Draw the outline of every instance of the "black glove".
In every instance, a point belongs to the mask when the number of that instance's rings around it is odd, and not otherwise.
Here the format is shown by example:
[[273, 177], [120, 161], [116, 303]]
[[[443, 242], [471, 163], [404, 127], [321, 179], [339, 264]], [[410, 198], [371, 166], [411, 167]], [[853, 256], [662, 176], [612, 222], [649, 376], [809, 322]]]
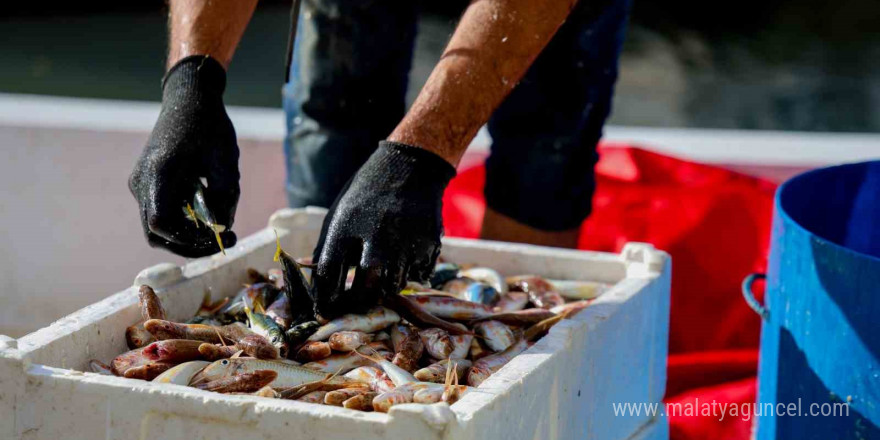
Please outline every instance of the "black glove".
[[163, 81], [163, 97], [161, 111], [157, 122], [129, 180], [129, 188], [139, 204], [142, 224], [149, 244], [154, 247], [163, 247], [179, 255], [187, 257], [200, 257], [220, 252], [212, 231], [203, 225], [198, 226], [185, 215], [184, 208], [192, 201], [200, 177], [206, 180], [205, 200], [217, 223], [227, 228], [220, 236], [225, 246], [233, 246], [237, 239], [231, 228], [240, 192], [238, 164], [239, 153], [234, 128], [226, 113], [222, 99], [226, 78], [225, 70], [217, 61], [207, 56], [200, 55], [184, 58], [168, 71]]
[[[441, 157], [423, 149], [393, 142], [380, 142], [379, 147], [348, 183], [331, 208], [324, 222], [320, 238], [314, 253], [315, 269], [311, 295], [315, 304], [315, 312], [325, 318], [333, 317], [346, 312], [361, 312], [374, 305], [384, 296], [397, 293], [408, 279], [421, 281], [430, 276], [441, 248], [442, 221], [441, 212], [443, 191], [455, 173], [455, 169]], [[345, 281], [348, 268], [357, 267], [354, 282], [350, 290], [345, 291]]]

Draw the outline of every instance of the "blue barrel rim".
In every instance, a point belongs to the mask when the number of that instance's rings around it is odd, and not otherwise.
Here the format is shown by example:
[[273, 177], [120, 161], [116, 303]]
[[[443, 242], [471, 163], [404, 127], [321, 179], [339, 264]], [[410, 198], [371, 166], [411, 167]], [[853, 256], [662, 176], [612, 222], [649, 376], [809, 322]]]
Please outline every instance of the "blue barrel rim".
[[808, 229], [799, 222], [794, 219], [783, 207], [782, 202], [782, 196], [789, 186], [803, 179], [808, 179], [811, 175], [825, 173], [837, 169], [863, 165], [870, 163], [880, 163], [880, 159], [871, 161], [855, 162], [841, 164], [825, 167], [821, 167], [800, 173], [786, 180], [778, 187], [774, 197], [774, 207], [777, 214], [789, 224], [793, 225], [803, 232], [805, 232], [824, 245], [831, 246], [844, 252], [850, 253], [856, 256], [880, 263], [880, 257], [852, 249], [834, 242]]

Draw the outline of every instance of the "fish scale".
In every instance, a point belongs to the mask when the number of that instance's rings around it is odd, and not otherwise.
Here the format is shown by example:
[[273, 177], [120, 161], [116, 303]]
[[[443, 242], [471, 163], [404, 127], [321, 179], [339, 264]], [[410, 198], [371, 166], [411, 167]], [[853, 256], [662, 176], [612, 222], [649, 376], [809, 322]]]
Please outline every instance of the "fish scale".
[[[190, 384], [213, 381], [238, 374], [253, 373], [259, 370], [271, 370], [277, 372], [277, 378], [270, 384], [275, 388], [294, 387], [305, 383], [319, 381], [326, 378], [326, 373], [303, 367], [275, 361], [250, 358], [238, 358], [236, 359], [225, 359], [217, 361], [207, 366], [193, 377]], [[327, 379], [327, 383], [340, 384], [356, 382], [350, 379], [340, 376]]]

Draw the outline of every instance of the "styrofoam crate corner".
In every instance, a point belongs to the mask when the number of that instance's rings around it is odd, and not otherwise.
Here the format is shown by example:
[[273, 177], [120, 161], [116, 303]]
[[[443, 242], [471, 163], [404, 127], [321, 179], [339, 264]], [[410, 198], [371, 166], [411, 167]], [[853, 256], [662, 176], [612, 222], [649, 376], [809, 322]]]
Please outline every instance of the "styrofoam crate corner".
[[386, 414], [360, 412], [293, 401], [215, 394], [187, 387], [84, 373], [89, 358], [107, 361], [125, 350], [124, 329], [138, 321], [137, 285], [151, 283], [166, 306], [170, 319], [183, 320], [196, 311], [206, 290], [216, 297], [233, 294], [245, 280], [247, 267], [265, 270], [273, 266], [276, 233], [285, 249], [293, 255], [309, 255], [319, 234], [325, 209], [282, 209], [272, 216], [268, 227], [239, 241], [227, 254], [194, 260], [182, 268], [162, 263], [139, 273], [134, 285], [17, 340], [0, 337], [0, 438], [40, 439], [233, 438], [289, 439], [294, 429], [298, 438], [425, 439], [664, 439], [668, 437], [666, 420], [646, 416], [614, 416], [612, 402], [660, 403], [665, 390], [671, 262], [667, 254], [643, 243], [628, 243], [621, 255], [462, 239], [444, 238], [443, 256], [450, 261], [483, 263], [505, 274], [535, 273], [549, 278], [594, 280], [614, 284], [584, 311], [552, 328], [551, 332], [454, 405], [400, 405]]

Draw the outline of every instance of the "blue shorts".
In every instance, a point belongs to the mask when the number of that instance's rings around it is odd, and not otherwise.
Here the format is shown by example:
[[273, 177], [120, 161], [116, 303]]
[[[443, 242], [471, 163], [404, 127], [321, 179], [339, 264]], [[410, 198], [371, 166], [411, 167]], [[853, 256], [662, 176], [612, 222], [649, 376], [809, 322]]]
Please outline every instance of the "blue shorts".
[[[609, 112], [629, 10], [629, 0], [581, 1], [514, 90], [494, 113], [487, 124], [494, 143], [487, 161], [486, 202], [489, 207], [524, 224], [543, 230], [564, 230], [577, 227], [589, 214], [595, 185], [593, 169], [597, 160], [596, 145]], [[347, 182], [404, 115], [406, 87], [416, 33], [418, 2], [407, 0], [306, 0], [303, 5], [291, 71], [291, 80], [282, 91], [288, 133], [284, 144], [287, 161], [287, 194], [292, 207], [311, 205], [329, 207]]]

